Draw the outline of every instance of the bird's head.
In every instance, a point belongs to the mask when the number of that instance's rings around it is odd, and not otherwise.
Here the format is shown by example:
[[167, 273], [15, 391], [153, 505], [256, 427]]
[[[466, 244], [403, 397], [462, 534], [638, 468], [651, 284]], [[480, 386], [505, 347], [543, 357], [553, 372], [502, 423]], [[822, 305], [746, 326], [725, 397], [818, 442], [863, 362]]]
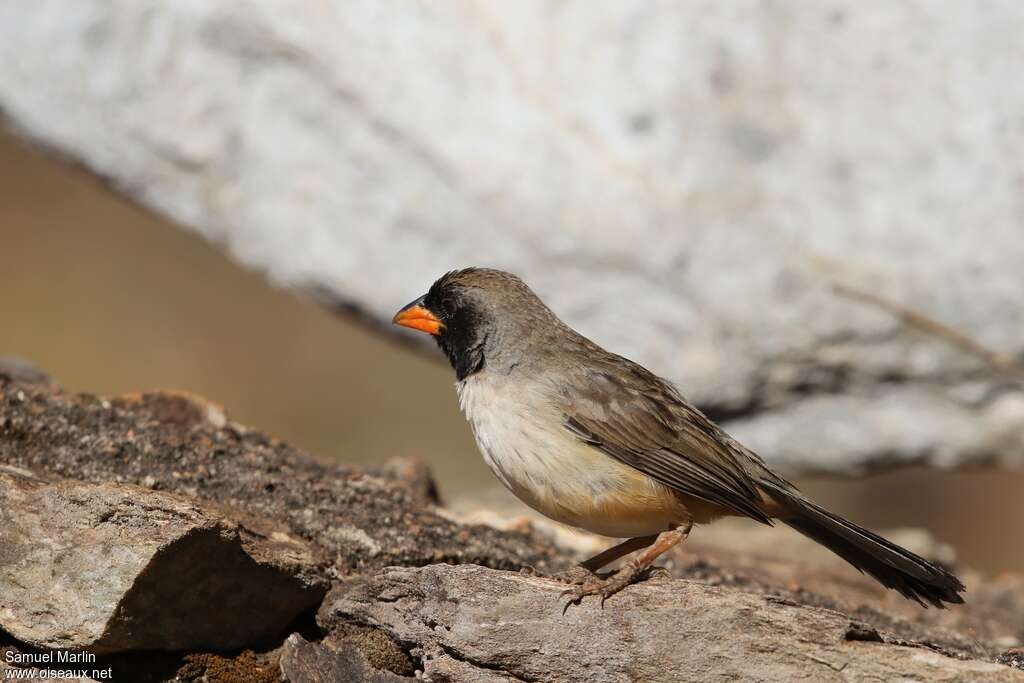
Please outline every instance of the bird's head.
[[434, 336], [439, 346], [448, 357], [460, 381], [480, 371], [487, 365], [506, 369], [517, 362], [517, 358], [538, 338], [537, 330], [561, 326], [560, 322], [526, 284], [513, 274], [498, 270], [482, 268], [469, 268], [448, 272], [434, 282], [427, 293], [402, 308], [392, 320], [395, 324], [417, 330]]

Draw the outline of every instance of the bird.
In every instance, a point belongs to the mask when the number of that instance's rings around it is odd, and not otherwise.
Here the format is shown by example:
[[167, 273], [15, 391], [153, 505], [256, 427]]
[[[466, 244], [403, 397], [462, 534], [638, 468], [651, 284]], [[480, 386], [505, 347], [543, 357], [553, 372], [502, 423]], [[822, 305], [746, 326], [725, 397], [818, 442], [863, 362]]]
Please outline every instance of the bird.
[[[432, 335], [454, 369], [459, 403], [485, 462], [504, 486], [530, 507], [557, 522], [602, 535], [626, 540], [554, 577], [568, 584], [566, 608], [588, 596], [599, 596], [601, 602], [646, 576], [658, 556], [684, 541], [695, 527], [729, 516], [745, 517], [770, 526], [777, 520], [825, 547], [876, 581], [925, 607], [963, 602], [964, 584], [950, 571], [822, 507], [769, 467], [761, 457], [725, 432], [680, 393], [674, 384], [626, 358], [608, 351], [568, 326], [516, 275], [491, 268], [470, 267], [444, 273], [423, 295], [401, 308], [393, 318], [394, 324]], [[638, 553], [614, 572], [599, 573], [602, 568], [631, 553]]]

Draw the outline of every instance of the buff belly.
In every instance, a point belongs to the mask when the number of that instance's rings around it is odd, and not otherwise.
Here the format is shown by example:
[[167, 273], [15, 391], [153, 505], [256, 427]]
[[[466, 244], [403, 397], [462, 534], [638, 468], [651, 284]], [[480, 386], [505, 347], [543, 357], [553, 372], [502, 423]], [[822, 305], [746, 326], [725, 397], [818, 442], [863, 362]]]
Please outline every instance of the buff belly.
[[602, 535], [623, 538], [659, 533], [694, 518], [692, 512], [677, 493], [640, 472], [583, 443], [563, 427], [561, 418], [544, 399], [541, 387], [518, 384], [514, 388], [481, 372], [457, 384], [460, 404], [471, 426], [484, 460], [502, 483], [527, 505], [556, 521]]

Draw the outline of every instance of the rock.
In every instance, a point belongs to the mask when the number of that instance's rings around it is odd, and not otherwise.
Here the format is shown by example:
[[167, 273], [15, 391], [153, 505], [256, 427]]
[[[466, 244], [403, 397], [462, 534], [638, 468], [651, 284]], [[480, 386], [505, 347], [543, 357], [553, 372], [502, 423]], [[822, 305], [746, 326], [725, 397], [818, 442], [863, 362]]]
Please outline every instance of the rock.
[[353, 577], [331, 592], [320, 613], [324, 621], [349, 620], [378, 627], [419, 654], [425, 680], [467, 683], [517, 680], [579, 682], [778, 680], [812, 677], [816, 680], [1024, 681], [1024, 673], [993, 662], [949, 656], [922, 642], [891, 642], [839, 612], [693, 581], [653, 580], [631, 587], [601, 606], [592, 599], [562, 614], [561, 585], [547, 580], [471, 566], [432, 566], [420, 568], [392, 568], [373, 576]]
[[997, 660], [999, 663], [1019, 669], [1024, 670], [1024, 648], [1012, 648], [1001, 654]]
[[159, 422], [166, 424], [177, 424], [184, 427], [207, 424], [215, 428], [224, 427], [227, 423], [226, 411], [223, 407], [194, 394], [178, 391], [162, 391], [126, 395], [115, 398], [112, 402], [113, 405], [130, 410], [137, 408]]
[[40, 473], [94, 483], [123, 482], [197, 498], [254, 527], [262, 520], [274, 520], [274, 532], [288, 539], [307, 541], [333, 560], [333, 569], [323, 576], [395, 565], [420, 565], [434, 562], [473, 563], [514, 570], [529, 565], [544, 569], [568, 562], [543, 535], [531, 532], [503, 533], [487, 526], [463, 526], [444, 517], [429, 501], [431, 486], [415, 466], [383, 468], [375, 475], [357, 468], [320, 463], [289, 445], [224, 419], [207, 420], [209, 401], [177, 394], [154, 394], [108, 401], [93, 396], [65, 394], [55, 389], [0, 381], [0, 462]]
[[307, 641], [298, 634], [292, 634], [285, 642], [282, 649], [280, 663], [282, 678], [286, 683], [334, 683], [342, 681], [357, 683], [397, 683], [408, 682], [409, 678], [373, 668], [359, 649], [350, 643], [342, 642], [333, 647], [320, 643], [312, 643]]
[[441, 505], [442, 503], [438, 489], [429, 467], [426, 462], [416, 457], [395, 457], [385, 462], [381, 468], [372, 470], [387, 477], [404, 483], [414, 495], [418, 496], [421, 501], [434, 505]]
[[[678, 3], [517, 3], [514, 12], [438, 3], [339, 3], [320, 13], [295, 3], [77, 3], [70, 13], [64, 0], [0, 5], [0, 109], [22, 132], [102, 175], [128, 196], [213, 240], [280, 282], [325, 293], [340, 307], [380, 326], [442, 271], [468, 265], [495, 265], [519, 272], [579, 331], [679, 382], [684, 392], [717, 416], [734, 420], [750, 446], [791, 470], [852, 474], [909, 462], [943, 465], [1024, 462], [1024, 414], [995, 405], [1024, 400], [1019, 382], [1007, 386], [972, 357], [904, 326], [888, 313], [834, 294], [831, 282], [846, 283], [932, 316], [1008, 355], [1024, 355], [1019, 302], [1024, 299], [1019, 179], [1024, 172], [1024, 89], [1017, 88], [1024, 41], [1014, 40], [1024, 15], [1019, 3], [959, 3], [936, 13], [911, 2], [750, 3], [739, 6], [708, 0]], [[977, 401], [964, 391], [980, 385]]]
[[[280, 683], [279, 653], [275, 651], [270, 653], [257, 654], [249, 649], [235, 656], [216, 653], [193, 653], [186, 656], [183, 665], [167, 677], [153, 680], [167, 680], [176, 683], [182, 682], [209, 683]], [[138, 669], [124, 669], [125, 674], [138, 673]]]
[[[768, 527], [739, 519], [723, 519], [712, 525], [697, 528], [686, 542], [664, 555], [658, 562], [674, 577], [750, 592], [802, 605], [820, 607], [845, 614], [884, 633], [888, 642], [924, 642], [952, 655], [996, 661], [1008, 647], [1024, 645], [1020, 615], [1024, 613], [1024, 576], [1010, 572], [991, 578], [958, 564], [955, 551], [920, 529], [881, 530], [883, 536], [927, 558], [954, 569], [967, 586], [966, 604], [943, 610], [923, 609], [855, 570], [831, 552], [783, 525]], [[608, 547], [609, 540], [579, 531], [563, 543], [564, 534], [558, 536], [560, 544], [581, 558], [591, 556]], [[522, 518], [500, 507], [503, 497], [491, 495], [490, 500], [498, 507], [490, 522], [506, 529], [509, 524], [522, 523]], [[548, 529], [552, 524], [536, 517], [527, 523]]]
[[315, 555], [304, 542], [278, 537], [268, 539], [178, 496], [123, 484], [89, 484], [71, 481], [47, 481], [10, 466], [0, 466], [0, 628], [19, 641], [38, 648], [84, 650], [93, 654], [146, 649], [186, 650], [197, 648], [229, 649], [273, 642], [301, 613], [320, 604], [328, 583], [319, 576]]
[[9, 381], [29, 384], [52, 385], [53, 382], [49, 375], [29, 362], [13, 356], [0, 356], [0, 377]]
[[[968, 587], [967, 604], [946, 610], [923, 610], [882, 589], [794, 532], [726, 521], [700, 530], [664, 560], [671, 578], [655, 578], [622, 591], [600, 608], [591, 599], [561, 615], [560, 584], [502, 569], [557, 570], [602, 541], [579, 534], [570, 549], [552, 543], [529, 517], [510, 521], [500, 512], [475, 516], [507, 528], [461, 524], [431, 503], [428, 474], [414, 464], [392, 463], [374, 472], [319, 464], [297, 449], [234, 423], [202, 398], [157, 394], [110, 400], [64, 393], [54, 386], [0, 381], [0, 576], [0, 648], [8, 631], [20, 651], [91, 637], [118, 680], [234, 682], [240, 680], [394, 680], [420, 674], [426, 681], [591, 680], [729, 680], [733, 677], [779, 679], [803, 672], [827, 680], [1024, 680], [1019, 670], [1024, 577], [1010, 574], [990, 579], [956, 566]], [[332, 588], [315, 613], [293, 622], [295, 634], [243, 652], [178, 651], [156, 656], [137, 647], [195, 648], [216, 600], [238, 600], [264, 585], [256, 600], [285, 602], [283, 589], [263, 583], [263, 571], [306, 593], [330, 580]], [[95, 575], [105, 579], [83, 585], [67, 580], [63, 592], [45, 592], [47, 567], [81, 566], [97, 543], [116, 551]], [[899, 532], [892, 538], [931, 558], [955, 564], [955, 553], [920, 532]], [[202, 605], [188, 594], [143, 601], [132, 596], [172, 591], [184, 581], [201, 587], [220, 580], [231, 581]], [[80, 616], [91, 604], [116, 605], [122, 610], [105, 623]], [[233, 609], [220, 609], [212, 618], [224, 641]], [[184, 620], [197, 632], [182, 633], [167, 625]], [[150, 619], [122, 623], [144, 608]], [[175, 571], [175, 558], [188, 558], [185, 568]], [[172, 520], [155, 528], [153, 518]]]
[[[964, 604], [946, 610], [922, 609], [854, 570], [835, 555], [789, 529], [760, 527], [725, 519], [695, 535], [666, 560], [673, 576], [699, 581], [715, 586], [730, 587], [799, 605], [818, 607], [848, 615], [851, 619], [868, 625], [890, 643], [917, 642], [952, 656], [995, 661], [1008, 644], [1024, 643], [1020, 617], [1024, 610], [1024, 576], [1009, 573], [990, 578], [968, 568], [950, 564], [968, 587]], [[884, 536], [933, 560], [948, 556], [949, 548], [936, 543], [919, 530], [888, 530]]]

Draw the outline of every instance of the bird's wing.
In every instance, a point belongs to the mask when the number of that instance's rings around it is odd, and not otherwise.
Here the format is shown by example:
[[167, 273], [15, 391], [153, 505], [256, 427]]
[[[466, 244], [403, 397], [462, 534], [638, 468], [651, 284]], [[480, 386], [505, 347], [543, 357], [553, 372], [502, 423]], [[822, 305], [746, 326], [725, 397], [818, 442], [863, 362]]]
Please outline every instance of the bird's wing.
[[743, 461], [753, 458], [747, 465], [761, 470], [759, 459], [736, 442], [678, 394], [672, 385], [626, 359], [617, 358], [614, 368], [579, 367], [561, 392], [564, 426], [584, 442], [679, 492], [726, 508], [770, 525], [770, 519], [760, 506], [762, 499]]

